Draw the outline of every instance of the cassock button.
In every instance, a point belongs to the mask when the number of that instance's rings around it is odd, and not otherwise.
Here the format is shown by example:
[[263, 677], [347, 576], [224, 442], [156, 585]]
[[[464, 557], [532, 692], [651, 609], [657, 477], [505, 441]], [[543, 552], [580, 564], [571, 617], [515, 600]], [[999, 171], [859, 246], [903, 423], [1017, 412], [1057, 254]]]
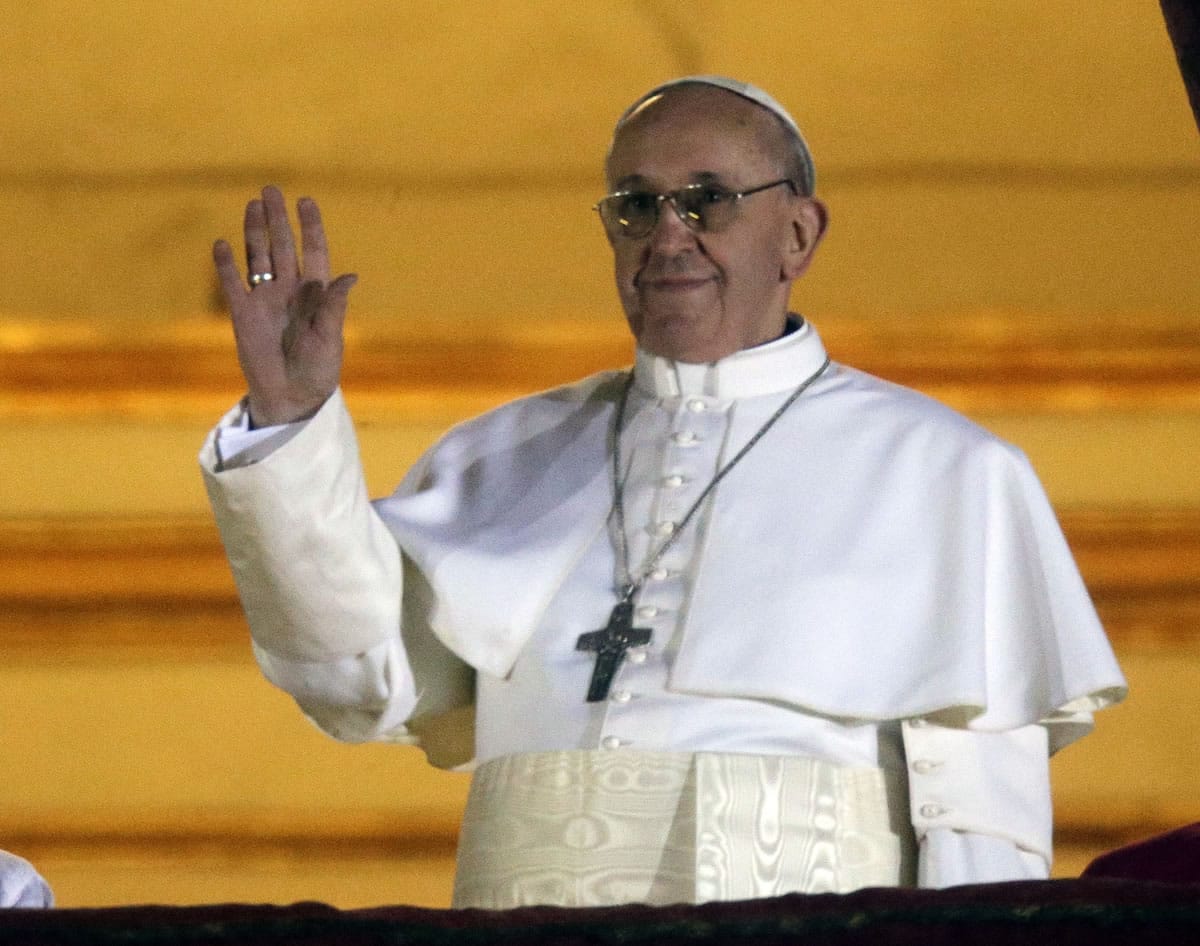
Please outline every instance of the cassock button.
[[642, 665], [647, 659], [647, 651], [643, 648], [630, 649], [627, 653], [626, 659], [632, 664]]
[[694, 413], [700, 413], [705, 411], [707, 406], [703, 400], [697, 399], [692, 399], [687, 402], [687, 409]]
[[669, 570], [660, 567], [654, 569], [649, 576], [652, 580], [659, 581], [665, 581], [670, 575]]
[[661, 536], [669, 536], [674, 533], [677, 527], [676, 523], [672, 521], [664, 521], [658, 523], [655, 528], [656, 533]]
[[922, 817], [930, 819], [936, 818], [946, 813], [947, 809], [941, 805], [933, 804], [925, 804], [920, 807], [919, 812]]
[[637, 611], [637, 616], [641, 618], [647, 619], [655, 617], [658, 613], [658, 608], [651, 605], [646, 605], [638, 608]]
[[668, 488], [678, 488], [684, 484], [684, 477], [677, 474], [667, 476], [663, 480], [663, 485]]
[[630, 703], [632, 697], [632, 693], [626, 690], [618, 690], [612, 693], [611, 698], [612, 702], [620, 704]]
[[619, 748], [621, 745], [621, 740], [615, 736], [606, 736], [601, 741], [601, 745], [604, 749], [608, 749], [610, 750]]
[[941, 766], [942, 762], [926, 759], [919, 759], [913, 762], [912, 767], [915, 772], [919, 774], [929, 774]]
[[681, 431], [672, 435], [672, 440], [676, 445], [685, 446], [691, 445], [697, 442], [697, 435], [691, 431]]

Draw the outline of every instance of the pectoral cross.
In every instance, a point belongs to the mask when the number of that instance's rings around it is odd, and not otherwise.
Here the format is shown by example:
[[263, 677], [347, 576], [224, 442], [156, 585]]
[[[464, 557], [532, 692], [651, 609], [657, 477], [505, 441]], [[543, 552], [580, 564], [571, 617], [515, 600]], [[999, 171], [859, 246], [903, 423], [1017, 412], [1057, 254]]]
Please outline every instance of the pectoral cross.
[[613, 608], [606, 628], [583, 634], [578, 638], [576, 647], [577, 651], [595, 651], [596, 661], [591, 678], [587, 698], [588, 703], [606, 700], [614, 676], [630, 647], [641, 646], [649, 643], [651, 636], [650, 628], [633, 628], [633, 603], [631, 598], [624, 598]]

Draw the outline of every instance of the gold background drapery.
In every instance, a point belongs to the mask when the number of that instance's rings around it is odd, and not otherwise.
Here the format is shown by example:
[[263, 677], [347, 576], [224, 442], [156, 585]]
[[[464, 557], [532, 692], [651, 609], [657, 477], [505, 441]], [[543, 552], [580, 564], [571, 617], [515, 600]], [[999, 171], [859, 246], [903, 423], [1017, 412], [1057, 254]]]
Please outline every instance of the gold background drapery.
[[322, 200], [338, 267], [356, 270], [347, 383], [374, 493], [390, 490], [407, 464], [446, 425], [513, 395], [629, 359], [602, 234], [589, 208], [604, 188], [599, 163], [615, 115], [644, 88], [682, 72], [725, 72], [762, 84], [791, 108], [812, 142], [832, 229], [794, 301], [821, 329], [834, 357], [936, 394], [1027, 450], [1054, 500], [1134, 688], [1128, 705], [1100, 716], [1098, 732], [1055, 762], [1060, 874], [1074, 873], [1094, 851], [1200, 816], [1200, 768], [1189, 723], [1200, 715], [1200, 277], [1200, 143], [1157, 5], [1142, 0], [854, 2], [816, 5], [756, 0], [491, 4], [391, 2], [165, 4], [49, 1], [8, 7], [0, 35], [0, 251], [6, 261], [0, 291], [0, 844], [36, 861], [67, 905], [248, 900], [445, 904], [463, 777], [429, 771], [413, 750], [340, 746], [319, 735], [255, 671], [193, 460], [204, 430], [242, 393], [207, 254], [215, 236], [237, 237], [244, 200], [266, 181]]

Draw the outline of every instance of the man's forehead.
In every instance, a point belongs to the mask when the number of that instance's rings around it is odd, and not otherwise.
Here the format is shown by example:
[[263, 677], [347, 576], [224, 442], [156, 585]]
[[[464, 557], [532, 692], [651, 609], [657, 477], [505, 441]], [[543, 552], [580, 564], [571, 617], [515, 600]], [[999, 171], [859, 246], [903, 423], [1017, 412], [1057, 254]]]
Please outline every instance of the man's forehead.
[[779, 102], [759, 87], [720, 75], [694, 75], [672, 80], [650, 90], [629, 106], [617, 121], [606, 161], [606, 169], [612, 182], [614, 170], [612, 159], [620, 144], [629, 145], [625, 132], [645, 128], [651, 134], [637, 136], [640, 145], [653, 148], [653, 131], [703, 129], [715, 135], [744, 136], [748, 144], [755, 136], [756, 144], [768, 143], [767, 147], [774, 149], [774, 135], [783, 134], [783, 149], [798, 159], [801, 168], [797, 182], [804, 193], [813, 193], [815, 176], [811, 154], [796, 122]]
[[611, 184], [660, 184], [658, 177], [665, 172], [676, 186], [686, 183], [726, 182], [760, 163], [773, 163], [772, 137], [779, 132], [770, 115], [756, 106], [722, 90], [691, 87], [670, 90], [647, 100], [617, 127], [606, 164]]

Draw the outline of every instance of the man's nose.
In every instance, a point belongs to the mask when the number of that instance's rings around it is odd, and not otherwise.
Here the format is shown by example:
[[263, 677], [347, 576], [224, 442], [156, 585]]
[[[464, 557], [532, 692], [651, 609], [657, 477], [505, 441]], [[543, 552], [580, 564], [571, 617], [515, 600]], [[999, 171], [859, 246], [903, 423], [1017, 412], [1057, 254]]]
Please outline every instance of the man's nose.
[[650, 235], [650, 242], [653, 248], [661, 252], [665, 250], [673, 252], [682, 246], [694, 245], [695, 231], [685, 222], [688, 218], [671, 197], [667, 196], [660, 204], [658, 218]]

